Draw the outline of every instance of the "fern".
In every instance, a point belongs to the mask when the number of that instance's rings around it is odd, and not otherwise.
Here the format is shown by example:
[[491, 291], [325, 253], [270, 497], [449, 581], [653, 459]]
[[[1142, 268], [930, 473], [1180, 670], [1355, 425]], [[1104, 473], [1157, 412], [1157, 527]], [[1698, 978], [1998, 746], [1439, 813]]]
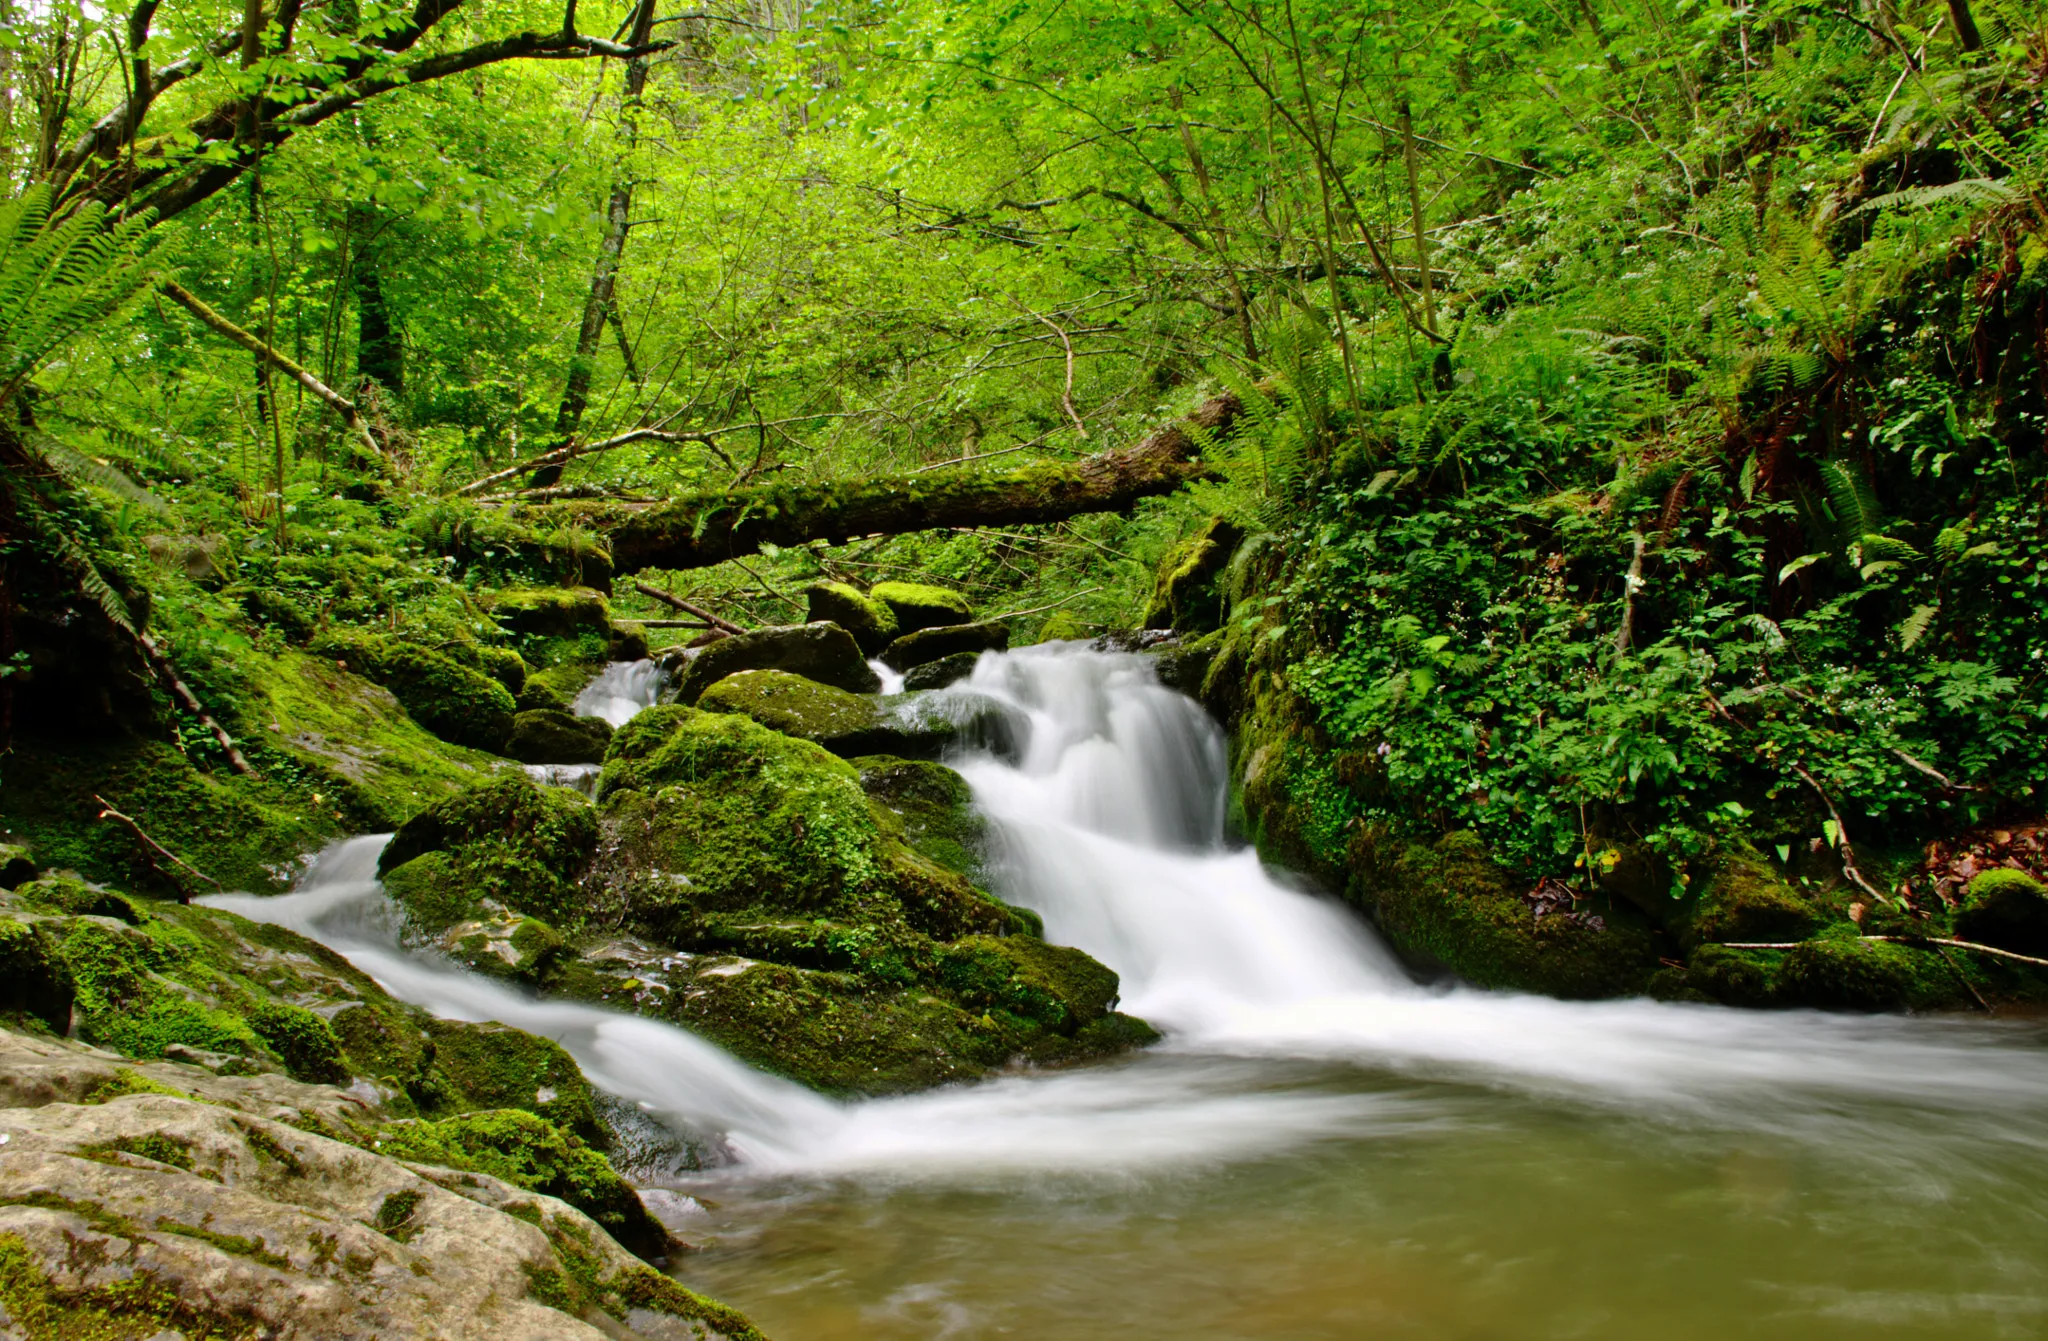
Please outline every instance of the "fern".
[[1818, 470], [1834, 520], [1844, 536], [1853, 541], [1867, 535], [1882, 534], [1885, 518], [1867, 474], [1839, 460], [1830, 459], [1819, 463]]
[[1939, 609], [1938, 603], [1917, 605], [1899, 627], [1900, 646], [1905, 650], [1911, 650], [1926, 636]]
[[108, 226], [102, 206], [86, 202], [61, 219], [52, 218], [53, 191], [47, 184], [36, 184], [14, 201], [0, 203], [0, 406], [12, 399], [40, 365], [82, 330], [111, 318], [146, 290], [151, 278], [143, 263], [144, 239], [152, 218], [144, 214]]

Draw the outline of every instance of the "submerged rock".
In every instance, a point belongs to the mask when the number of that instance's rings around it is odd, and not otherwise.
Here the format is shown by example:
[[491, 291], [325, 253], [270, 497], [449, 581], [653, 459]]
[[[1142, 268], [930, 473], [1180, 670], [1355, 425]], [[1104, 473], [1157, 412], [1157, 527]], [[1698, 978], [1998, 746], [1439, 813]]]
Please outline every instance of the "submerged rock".
[[732, 674], [750, 670], [781, 670], [850, 693], [873, 693], [881, 688], [881, 680], [867, 664], [851, 634], [837, 624], [826, 622], [801, 625], [770, 627], [722, 639], [705, 647], [689, 661], [674, 692], [677, 703], [693, 705], [705, 689]]
[[814, 584], [806, 589], [808, 623], [833, 622], [848, 630], [866, 656], [876, 655], [901, 632], [896, 614], [888, 605], [846, 583], [829, 581]]
[[899, 635], [906, 635], [928, 628], [972, 622], [974, 618], [973, 606], [963, 594], [949, 589], [923, 584], [899, 581], [886, 581], [872, 585], [869, 594], [871, 598], [884, 604], [895, 615]]
[[1006, 650], [1008, 646], [1010, 629], [1006, 621], [986, 622], [930, 627], [898, 637], [882, 653], [880, 659], [892, 669], [902, 672], [959, 654]]

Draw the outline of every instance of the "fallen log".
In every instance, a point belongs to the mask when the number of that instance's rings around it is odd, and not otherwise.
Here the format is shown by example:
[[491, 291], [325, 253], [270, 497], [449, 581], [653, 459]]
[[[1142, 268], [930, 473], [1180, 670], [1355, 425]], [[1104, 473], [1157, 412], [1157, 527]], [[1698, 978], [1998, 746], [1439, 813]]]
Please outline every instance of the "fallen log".
[[[935, 477], [916, 474], [802, 484], [772, 483], [727, 491], [682, 495], [648, 507], [616, 504], [560, 503], [522, 514], [522, 520], [543, 524], [575, 524], [605, 534], [619, 575], [648, 568], [682, 569], [704, 567], [758, 553], [764, 545], [790, 547], [821, 539], [840, 545], [851, 538], [957, 527], [1051, 523], [1091, 512], [1125, 512], [1144, 498], [1167, 494], [1191, 481], [1213, 475], [1213, 467], [1197, 459], [1198, 437], [1178, 422], [1155, 431], [1130, 448], [1096, 454], [1077, 462], [1041, 464], [1007, 471]], [[1189, 418], [1205, 437], [1226, 433], [1242, 412], [1237, 397], [1227, 394], [1205, 402]]]

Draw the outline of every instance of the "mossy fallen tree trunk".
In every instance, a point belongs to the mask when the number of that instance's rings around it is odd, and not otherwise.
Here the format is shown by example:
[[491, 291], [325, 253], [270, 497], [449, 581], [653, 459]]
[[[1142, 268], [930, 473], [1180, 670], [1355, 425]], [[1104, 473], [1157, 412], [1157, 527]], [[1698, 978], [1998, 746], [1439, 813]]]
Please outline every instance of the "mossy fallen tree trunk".
[[769, 484], [723, 492], [684, 495], [649, 506], [565, 503], [526, 514], [527, 522], [578, 524], [606, 535], [618, 574], [646, 568], [688, 569], [755, 554], [765, 544], [787, 547], [819, 540], [841, 543], [853, 538], [944, 528], [1049, 523], [1088, 513], [1126, 511], [1144, 498], [1163, 495], [1213, 471], [1197, 457], [1199, 441], [1229, 431], [1243, 408], [1235, 396], [1227, 394], [1205, 402], [1186, 421], [1161, 428], [1128, 449], [1097, 454], [1078, 462], [1040, 465], [1001, 472], [958, 475], [914, 474], [808, 484]]

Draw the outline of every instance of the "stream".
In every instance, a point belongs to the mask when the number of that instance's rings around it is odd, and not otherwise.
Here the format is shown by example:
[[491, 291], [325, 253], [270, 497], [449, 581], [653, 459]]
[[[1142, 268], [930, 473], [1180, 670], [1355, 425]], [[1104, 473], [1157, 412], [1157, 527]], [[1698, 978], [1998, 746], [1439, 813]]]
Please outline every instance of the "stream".
[[[322, 939], [401, 997], [449, 1018], [503, 1021], [562, 1042], [596, 1084], [677, 1131], [718, 1135], [727, 1163], [670, 1177], [659, 1205], [698, 1251], [676, 1265], [685, 1283], [746, 1310], [777, 1341], [853, 1338], [1413, 1338], [1502, 1341], [1542, 1338], [2012, 1338], [2048, 1336], [2048, 1031], [2037, 1021], [1751, 1012], [1639, 1000], [1581, 1004], [1414, 982], [1359, 918], [1272, 873], [1225, 837], [1226, 753], [1220, 732], [1195, 703], [1155, 683], [1147, 660], [1057, 644], [986, 656], [954, 695], [996, 699], [1015, 723], [1016, 751], [954, 759], [992, 826], [996, 891], [1043, 914], [1048, 940], [1084, 948], [1121, 975], [1124, 1008], [1166, 1035], [1141, 1055], [896, 1098], [841, 1104], [755, 1070], [681, 1029], [582, 1005], [539, 1001], [401, 948], [374, 870], [384, 836], [354, 838], [322, 852], [294, 894], [205, 900]], [[622, 722], [659, 687], [645, 672], [614, 667], [578, 708]]]

